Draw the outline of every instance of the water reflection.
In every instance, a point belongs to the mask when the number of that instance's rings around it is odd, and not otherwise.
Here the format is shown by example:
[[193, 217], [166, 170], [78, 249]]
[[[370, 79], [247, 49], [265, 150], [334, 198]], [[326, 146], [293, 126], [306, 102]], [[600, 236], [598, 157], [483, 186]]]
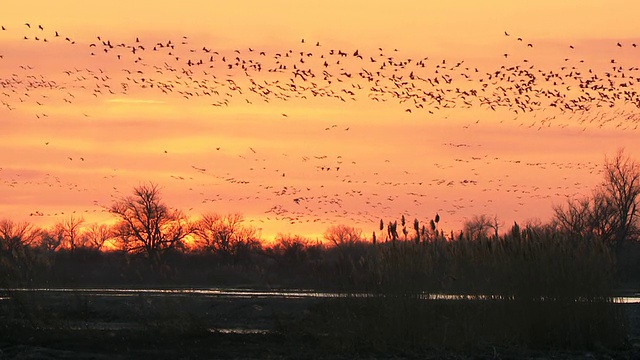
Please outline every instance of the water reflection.
[[[123, 322], [105, 322], [93, 321], [91, 322], [71, 323], [65, 328], [66, 330], [77, 331], [91, 330], [106, 331], [137, 330], [145, 330], [145, 327], [137, 323]], [[246, 335], [247, 334], [268, 334], [272, 332], [272, 330], [255, 328], [216, 328], [218, 327], [206, 329], [211, 333], [232, 334]], [[41, 329], [57, 330], [60, 328], [54, 327], [47, 328], [46, 326]]]
[[[365, 293], [320, 292], [309, 290], [298, 289], [276, 290], [262, 290], [231, 288], [185, 288], [163, 289], [117, 288], [18, 288], [14, 289], [7, 289], [6, 293], [18, 292], [29, 293], [47, 293], [52, 294], [59, 293], [84, 295], [88, 296], [115, 297], [154, 296], [170, 297], [175, 296], [194, 296], [224, 298], [278, 298], [282, 299], [315, 298], [319, 299], [356, 297], [360, 298], [375, 297], [375, 294]], [[421, 297], [427, 300], [501, 300], [505, 298], [497, 295], [470, 295], [448, 294], [425, 294]], [[640, 293], [635, 293], [630, 295], [611, 298], [615, 303], [632, 304], [640, 304]], [[1, 296], [0, 300], [8, 300], [10, 296]]]
[[228, 288], [210, 288], [206, 289], [190, 288], [164, 289], [113, 288], [17, 288], [6, 290], [9, 292], [34, 292], [57, 293], [69, 293], [86, 295], [91, 296], [137, 296], [141, 295], [150, 296], [190, 296], [195, 295], [209, 297], [255, 298], [332, 298], [350, 296], [365, 297], [371, 294], [349, 294], [325, 292], [318, 292], [307, 290], [298, 289], [284, 290], [259, 290]]
[[214, 329], [209, 329], [210, 332], [226, 334], [267, 334], [271, 333], [271, 331], [266, 329], [255, 329], [235, 328], [212, 328]]

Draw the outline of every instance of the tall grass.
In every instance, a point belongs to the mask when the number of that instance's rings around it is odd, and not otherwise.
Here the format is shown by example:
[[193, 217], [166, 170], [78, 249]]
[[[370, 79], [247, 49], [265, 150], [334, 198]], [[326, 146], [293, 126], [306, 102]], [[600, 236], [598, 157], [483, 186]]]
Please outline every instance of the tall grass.
[[400, 294], [411, 296], [439, 293], [473, 295], [486, 295], [501, 299], [547, 299], [595, 299], [609, 297], [615, 285], [615, 259], [609, 247], [601, 242], [576, 238], [557, 232], [526, 229], [521, 232], [500, 237], [482, 237], [474, 239], [462, 236], [450, 241], [441, 237], [426, 243], [401, 242], [396, 244], [384, 244], [370, 249], [367, 258], [357, 260], [363, 265], [358, 270], [368, 291], [384, 294]]
[[[329, 343], [349, 347], [360, 346], [385, 350], [396, 347], [423, 348], [427, 347], [458, 348], [504, 345], [528, 348], [547, 348], [590, 349], [600, 346], [615, 348], [625, 346], [627, 339], [626, 320], [621, 308], [613, 302], [615, 260], [611, 251], [604, 243], [575, 237], [549, 230], [535, 230], [529, 228], [499, 237], [470, 238], [463, 235], [449, 240], [440, 235], [426, 242], [395, 241], [374, 245], [351, 244], [341, 249], [337, 269], [336, 284], [352, 296], [328, 301], [314, 308], [298, 332], [317, 334], [319, 339], [330, 339]], [[442, 294], [458, 294], [457, 300], [443, 300]]]

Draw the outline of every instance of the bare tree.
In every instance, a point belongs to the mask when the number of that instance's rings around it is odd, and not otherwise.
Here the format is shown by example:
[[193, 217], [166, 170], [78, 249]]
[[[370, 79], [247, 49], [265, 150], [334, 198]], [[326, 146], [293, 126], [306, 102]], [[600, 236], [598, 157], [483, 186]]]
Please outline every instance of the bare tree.
[[78, 247], [84, 247], [83, 240], [80, 233], [81, 226], [84, 222], [84, 219], [81, 217], [74, 217], [73, 215], [68, 218], [60, 222], [55, 225], [56, 231], [62, 234], [62, 246], [67, 248], [72, 254]]
[[280, 260], [285, 264], [289, 265], [298, 264], [307, 259], [310, 251], [312, 252], [317, 251], [323, 247], [319, 242], [315, 244], [309, 239], [299, 235], [283, 234], [279, 233], [275, 238], [275, 242], [266, 251], [273, 256], [276, 260]]
[[334, 225], [328, 228], [324, 233], [324, 238], [328, 241], [332, 243], [337, 246], [353, 244], [362, 241], [362, 233], [361, 229], [356, 228], [341, 224], [339, 225]]
[[83, 234], [84, 242], [85, 246], [93, 248], [97, 250], [102, 250], [105, 244], [108, 240], [112, 238], [113, 234], [112, 229], [108, 226], [104, 224], [95, 224], [90, 225]]
[[638, 235], [638, 204], [640, 192], [640, 164], [626, 156], [623, 150], [619, 150], [614, 158], [605, 158], [604, 173], [605, 177], [603, 183], [594, 190], [591, 196], [584, 197], [580, 199], [571, 199], [564, 205], [554, 206], [554, 219], [560, 228], [568, 233], [584, 237], [595, 237], [613, 244], [619, 244]]
[[153, 184], [145, 184], [134, 188], [132, 196], [122, 198], [114, 203], [109, 210], [119, 218], [119, 222], [114, 228], [114, 234], [122, 244], [123, 250], [133, 253], [143, 253], [156, 262], [163, 251], [173, 248], [183, 247], [185, 237], [191, 233], [187, 219], [180, 211], [171, 209], [161, 201], [159, 186]]
[[618, 244], [627, 239], [631, 235], [636, 235], [638, 228], [637, 224], [638, 210], [638, 197], [640, 194], [640, 164], [633, 160], [628, 156], [624, 154], [624, 150], [621, 148], [613, 159], [605, 158], [605, 181], [603, 185], [603, 190], [605, 195], [612, 204], [614, 208], [618, 222], [613, 240]]
[[11, 256], [15, 256], [17, 251], [21, 250], [25, 247], [33, 245], [38, 238], [41, 232], [41, 230], [26, 222], [17, 223], [11, 220], [6, 219], [0, 221], [0, 253], [5, 253]]
[[584, 214], [584, 229], [582, 230], [583, 236], [593, 236], [610, 241], [614, 239], [617, 229], [620, 225], [620, 220], [616, 206], [609, 195], [608, 196], [602, 187], [598, 187], [594, 191], [591, 197], [582, 200], [582, 207], [587, 210]]
[[230, 255], [235, 255], [242, 249], [251, 248], [255, 246], [257, 241], [257, 236], [255, 228], [243, 225], [244, 220], [241, 214], [236, 213], [234, 214], [221, 215], [213, 213], [209, 213], [204, 215], [194, 226], [194, 232], [197, 243], [201, 249], [209, 252]]
[[47, 229], [42, 231], [40, 242], [40, 246], [45, 250], [49, 252], [54, 252], [58, 250], [63, 244], [64, 236], [64, 232], [60, 226], [54, 226], [53, 228]]
[[2, 220], [0, 223], [0, 283], [0, 287], [9, 285], [14, 286], [24, 281], [28, 281], [34, 277], [36, 257], [34, 252], [30, 251], [32, 247], [38, 240], [42, 230], [26, 222], [14, 222], [10, 220]]
[[494, 236], [497, 240], [499, 237], [499, 229], [505, 224], [499, 220], [497, 216], [498, 215], [494, 215], [493, 219], [492, 219], [490, 227], [493, 229], [494, 233]]
[[489, 230], [493, 230], [497, 237], [499, 226], [499, 224], [496, 216], [493, 220], [490, 216], [484, 214], [479, 215], [475, 215], [470, 219], [466, 220], [463, 225], [463, 230], [466, 235], [471, 239], [475, 239], [483, 237], [489, 237]]

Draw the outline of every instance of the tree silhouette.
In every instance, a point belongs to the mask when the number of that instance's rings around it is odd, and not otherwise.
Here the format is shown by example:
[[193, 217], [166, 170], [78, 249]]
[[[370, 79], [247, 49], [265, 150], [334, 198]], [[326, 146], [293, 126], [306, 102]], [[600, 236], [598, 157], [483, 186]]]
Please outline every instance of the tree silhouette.
[[624, 150], [621, 148], [613, 159], [605, 159], [605, 173], [604, 192], [613, 204], [617, 221], [617, 225], [614, 236], [615, 243], [618, 244], [627, 239], [631, 235], [637, 235], [638, 201], [638, 197], [640, 194], [640, 165], [634, 160], [624, 154]]
[[93, 248], [97, 250], [102, 250], [108, 240], [112, 238], [113, 234], [112, 229], [108, 226], [104, 224], [97, 224], [95, 223], [86, 228], [83, 234], [83, 242], [85, 246]]
[[0, 222], [0, 255], [5, 255], [9, 257], [16, 257], [20, 256], [26, 247], [33, 245], [41, 234], [39, 229], [26, 222], [19, 223], [6, 219], [1, 221]]
[[155, 184], [150, 183], [133, 188], [133, 195], [122, 198], [117, 201], [111, 206], [110, 211], [118, 217], [119, 221], [114, 227], [114, 235], [121, 244], [123, 250], [130, 253], [143, 253], [153, 261], [158, 261], [163, 252], [169, 249], [183, 246], [185, 237], [190, 234], [191, 230], [185, 217], [180, 211], [171, 209], [165, 204], [161, 200], [159, 187]]
[[313, 244], [311, 240], [299, 235], [283, 234], [280, 233], [275, 237], [273, 245], [267, 248], [267, 253], [284, 267], [291, 266], [298, 266], [308, 259], [310, 252], [318, 257], [319, 257], [318, 251], [321, 251], [322, 247], [319, 243]]
[[197, 239], [197, 243], [201, 249], [207, 252], [216, 253], [222, 255], [238, 255], [242, 250], [256, 246], [258, 242], [255, 229], [243, 225], [244, 220], [241, 214], [236, 213], [234, 214], [221, 215], [213, 213], [209, 213], [204, 215], [195, 225], [193, 231]]
[[16, 222], [9, 220], [1, 220], [0, 225], [0, 286], [4, 285], [31, 279], [33, 278], [33, 274], [35, 259], [32, 248], [37, 242], [41, 233], [40, 229], [26, 222]]
[[324, 233], [324, 238], [336, 246], [349, 245], [362, 241], [362, 230], [343, 224], [330, 226]]
[[638, 235], [638, 204], [640, 192], [640, 164], [625, 154], [623, 149], [619, 149], [615, 157], [605, 159], [604, 170], [604, 182], [594, 190], [591, 196], [584, 197], [580, 199], [569, 199], [565, 205], [554, 206], [554, 220], [559, 228], [573, 235], [598, 238], [612, 244], [617, 245]]
[[463, 225], [463, 232], [471, 239], [475, 239], [479, 238], [488, 237], [490, 230], [494, 230], [494, 234], [497, 239], [498, 235], [499, 223], [497, 217], [492, 218], [484, 213], [480, 215], [475, 215], [470, 219], [466, 220]]
[[54, 252], [58, 250], [63, 244], [64, 234], [60, 226], [55, 226], [50, 229], [43, 230], [41, 235], [40, 244], [41, 248], [48, 252]]
[[56, 230], [55, 231], [62, 235], [62, 246], [67, 248], [71, 253], [75, 252], [76, 248], [84, 247], [83, 238], [80, 233], [81, 227], [84, 222], [84, 218], [71, 215], [70, 217], [60, 222], [55, 225]]

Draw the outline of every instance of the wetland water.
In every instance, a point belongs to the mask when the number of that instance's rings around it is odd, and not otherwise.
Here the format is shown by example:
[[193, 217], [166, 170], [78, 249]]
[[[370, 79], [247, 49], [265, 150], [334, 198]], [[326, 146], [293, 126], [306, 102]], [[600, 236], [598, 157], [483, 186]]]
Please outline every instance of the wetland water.
[[[107, 297], [138, 297], [142, 296], [157, 297], [184, 297], [189, 296], [236, 299], [249, 298], [257, 299], [262, 298], [287, 299], [317, 299], [359, 297], [372, 297], [376, 295], [365, 293], [353, 293], [327, 292], [299, 289], [288, 289], [266, 290], [238, 288], [218, 288], [17, 288], [0, 291], [0, 300], [9, 300], [12, 294], [40, 294]], [[486, 300], [499, 299], [499, 296], [481, 295], [435, 294], [425, 294], [424, 299], [429, 300]], [[626, 293], [628, 294], [613, 297], [613, 302], [628, 304], [640, 304], [640, 293]]]
[[[43, 317], [49, 313], [58, 314], [58, 319], [63, 319], [68, 329], [85, 330], [109, 330], [140, 329], [147, 325], [150, 318], [173, 316], [179, 318], [185, 314], [200, 321], [211, 331], [223, 333], [252, 334], [268, 333], [274, 329], [274, 319], [302, 316], [312, 305], [326, 299], [353, 297], [373, 297], [373, 294], [359, 293], [322, 292], [298, 289], [283, 289], [273, 290], [238, 288], [102, 288], [17, 288], [0, 291], [0, 304], [7, 303], [14, 299], [41, 309], [45, 309]], [[424, 294], [425, 300], [451, 301], [462, 300], [494, 300], [498, 297], [476, 295]], [[630, 316], [634, 318], [638, 317], [636, 304], [640, 304], [640, 293], [627, 293], [613, 298], [613, 302], [625, 305], [632, 305], [633, 311]]]

